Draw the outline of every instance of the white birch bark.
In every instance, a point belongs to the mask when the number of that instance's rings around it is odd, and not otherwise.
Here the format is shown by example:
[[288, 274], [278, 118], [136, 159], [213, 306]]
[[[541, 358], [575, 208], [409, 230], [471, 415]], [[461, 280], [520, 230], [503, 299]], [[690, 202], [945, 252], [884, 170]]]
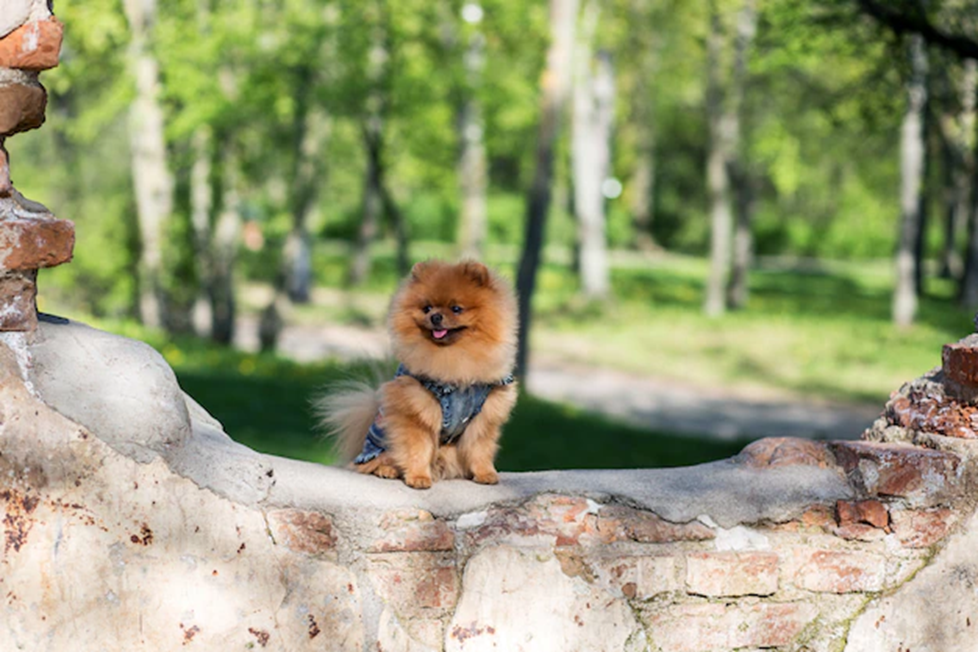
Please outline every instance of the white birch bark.
[[150, 47], [149, 42], [156, 16], [156, 0], [124, 0], [123, 5], [131, 33], [129, 56], [136, 89], [136, 96], [130, 108], [130, 133], [131, 163], [141, 243], [139, 270], [139, 309], [142, 322], [151, 327], [159, 327], [166, 323], [166, 303], [163, 296], [162, 279], [163, 250], [165, 229], [173, 207], [173, 181], [167, 163], [167, 154], [164, 133], [164, 116], [159, 100], [159, 67]]
[[911, 76], [907, 84], [907, 105], [901, 128], [901, 182], [900, 201], [901, 215], [898, 245], [896, 256], [896, 276], [892, 310], [895, 325], [908, 328], [914, 321], [918, 306], [917, 281], [917, 259], [915, 255], [915, 248], [919, 232], [921, 216], [921, 193], [925, 160], [924, 117], [927, 98], [926, 80], [928, 63], [925, 44], [922, 37], [914, 35], [909, 38], [909, 52], [911, 67]]

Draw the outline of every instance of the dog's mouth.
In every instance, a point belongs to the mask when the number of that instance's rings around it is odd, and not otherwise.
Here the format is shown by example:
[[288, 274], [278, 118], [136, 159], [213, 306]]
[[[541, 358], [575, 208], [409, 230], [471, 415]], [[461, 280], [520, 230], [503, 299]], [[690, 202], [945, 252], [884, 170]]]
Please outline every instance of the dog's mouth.
[[449, 329], [445, 328], [438, 328], [424, 329], [434, 343], [442, 345], [454, 343], [461, 335], [461, 333], [467, 328], [463, 326]]

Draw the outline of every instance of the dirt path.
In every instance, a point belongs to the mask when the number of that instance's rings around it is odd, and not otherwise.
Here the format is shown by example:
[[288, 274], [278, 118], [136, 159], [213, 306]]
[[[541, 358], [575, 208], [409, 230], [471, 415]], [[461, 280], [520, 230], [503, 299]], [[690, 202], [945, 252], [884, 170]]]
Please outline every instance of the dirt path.
[[[866, 406], [751, 395], [727, 389], [686, 386], [662, 378], [638, 376], [611, 369], [581, 366], [552, 359], [536, 359], [531, 365], [527, 381], [528, 390], [538, 396], [618, 418], [641, 427], [687, 434], [709, 434], [726, 440], [740, 437], [789, 436], [832, 439], [855, 439], [879, 414], [882, 406]], [[279, 352], [300, 362], [309, 362], [331, 357], [347, 360], [359, 358], [381, 358], [388, 350], [387, 335], [381, 330], [331, 324], [287, 326], [282, 335]], [[257, 319], [245, 317], [238, 323], [236, 345], [247, 350], [257, 349]]]

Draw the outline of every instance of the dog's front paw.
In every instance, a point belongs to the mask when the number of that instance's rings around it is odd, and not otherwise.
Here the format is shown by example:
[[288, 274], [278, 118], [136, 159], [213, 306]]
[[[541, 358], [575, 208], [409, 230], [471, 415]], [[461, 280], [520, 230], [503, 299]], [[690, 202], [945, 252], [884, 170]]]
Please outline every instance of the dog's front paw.
[[394, 479], [398, 478], [400, 474], [396, 467], [390, 465], [382, 464], [372, 473], [379, 477], [389, 479]]
[[415, 489], [429, 489], [432, 485], [432, 479], [430, 475], [410, 474], [405, 476], [404, 480], [407, 485]]
[[482, 484], [497, 484], [499, 481], [498, 473], [494, 470], [474, 474], [473, 479], [476, 482]]

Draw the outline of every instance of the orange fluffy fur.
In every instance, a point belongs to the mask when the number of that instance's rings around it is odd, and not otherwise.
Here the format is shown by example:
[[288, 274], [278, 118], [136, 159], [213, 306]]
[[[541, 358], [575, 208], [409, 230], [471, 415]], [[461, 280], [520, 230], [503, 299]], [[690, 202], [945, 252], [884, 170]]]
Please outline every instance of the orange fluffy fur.
[[[392, 300], [388, 321], [394, 356], [413, 374], [460, 386], [499, 382], [513, 370], [517, 344], [517, 307], [511, 288], [481, 263], [468, 261], [456, 264], [430, 261], [416, 264]], [[356, 384], [334, 389], [319, 400], [317, 406], [325, 426], [335, 438], [338, 455], [349, 463], [359, 452], [378, 410], [383, 411], [387, 450], [368, 463], [350, 465], [358, 472], [403, 479], [411, 488], [428, 488], [437, 479], [468, 478], [480, 483], [493, 484], [499, 481], [494, 462], [503, 423], [507, 421], [517, 398], [516, 383], [493, 388], [481, 410], [454, 444], [440, 445], [441, 408], [437, 399], [414, 377], [402, 376], [379, 385]]]

